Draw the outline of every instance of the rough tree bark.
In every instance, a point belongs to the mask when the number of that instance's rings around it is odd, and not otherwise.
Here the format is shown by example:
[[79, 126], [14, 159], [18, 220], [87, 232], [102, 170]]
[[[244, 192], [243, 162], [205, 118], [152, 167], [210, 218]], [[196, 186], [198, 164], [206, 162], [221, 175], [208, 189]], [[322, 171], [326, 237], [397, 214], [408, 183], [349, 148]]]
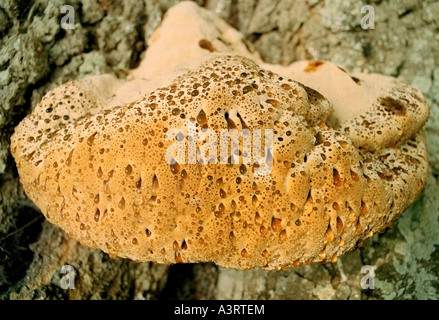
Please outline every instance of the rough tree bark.
[[[138, 64], [152, 32], [159, 24], [165, 11], [178, 1], [168, 0], [144, 1], [98, 0], [5, 0], [0, 3], [0, 291], [0, 299], [317, 299], [439, 299], [439, 293], [439, 89], [439, 21], [439, 2], [407, 0], [390, 2], [375, 0], [363, 4], [356, 1], [326, 0], [278, 0], [197, 0], [199, 4], [210, 9], [241, 31], [267, 62], [286, 64], [299, 59], [320, 59], [334, 61], [353, 71], [377, 72], [397, 77], [418, 87], [424, 94], [431, 108], [431, 115], [426, 127], [431, 173], [425, 190], [421, 197], [391, 228], [367, 241], [364, 247], [344, 256], [335, 264], [313, 265], [280, 272], [257, 270], [239, 271], [219, 268], [212, 264], [194, 264], [165, 266], [152, 263], [137, 263], [122, 259], [114, 259], [100, 251], [87, 248], [70, 239], [58, 228], [49, 223], [26, 197], [20, 184], [15, 166], [9, 151], [9, 140], [14, 128], [48, 90], [66, 81], [90, 75], [109, 72], [123, 78], [126, 70]], [[75, 30], [64, 30], [60, 27], [61, 5], [72, 5], [76, 13]], [[362, 30], [361, 25], [361, 6], [370, 3], [375, 9], [375, 30]], [[68, 264], [76, 270], [75, 290], [64, 290], [61, 285], [61, 267]], [[360, 285], [363, 264], [375, 267], [375, 288], [363, 290]]]

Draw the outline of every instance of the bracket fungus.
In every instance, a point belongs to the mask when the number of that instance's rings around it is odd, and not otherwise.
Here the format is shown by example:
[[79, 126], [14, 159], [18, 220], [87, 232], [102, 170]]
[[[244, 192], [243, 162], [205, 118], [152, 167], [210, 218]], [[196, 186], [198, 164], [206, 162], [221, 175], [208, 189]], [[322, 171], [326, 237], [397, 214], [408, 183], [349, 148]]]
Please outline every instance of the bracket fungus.
[[[211, 13], [185, 1], [167, 12], [162, 25], [152, 37], [146, 56], [139, 69], [132, 71], [128, 81], [105, 75], [67, 83], [49, 92], [29, 115], [16, 127], [11, 147], [25, 191], [49, 220], [85, 245], [99, 248], [112, 255], [136, 260], [164, 263], [213, 261], [220, 266], [241, 269], [256, 267], [274, 269], [316, 262], [336, 261], [337, 257], [355, 248], [365, 239], [389, 226], [419, 195], [425, 184], [428, 168], [425, 140], [422, 128], [428, 117], [428, 109], [420, 92], [390, 77], [362, 74], [350, 75], [330, 62], [302, 61], [286, 67], [264, 64], [257, 55], [244, 45], [240, 34]], [[255, 175], [257, 164], [167, 163], [164, 152], [173, 143], [165, 138], [166, 132], [174, 128], [182, 129], [181, 139], [188, 140], [187, 121], [195, 122], [197, 133], [206, 127], [217, 133], [222, 129], [273, 129], [272, 167], [269, 175]]]

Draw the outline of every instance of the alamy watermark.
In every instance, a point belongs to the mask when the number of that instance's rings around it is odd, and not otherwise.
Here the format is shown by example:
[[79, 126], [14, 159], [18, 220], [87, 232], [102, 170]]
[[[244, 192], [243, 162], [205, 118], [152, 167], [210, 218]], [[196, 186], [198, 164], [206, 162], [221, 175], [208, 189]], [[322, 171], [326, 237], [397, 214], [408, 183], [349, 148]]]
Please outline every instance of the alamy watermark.
[[[269, 129], [264, 129], [264, 140], [261, 129], [254, 129], [252, 133], [247, 129], [243, 129], [239, 132], [235, 129], [220, 129], [220, 156], [218, 157], [217, 135], [215, 131], [211, 129], [201, 129], [197, 134], [195, 122], [188, 120], [187, 153], [186, 157], [186, 140], [183, 133], [180, 129], [172, 129], [167, 132], [165, 137], [167, 141], [177, 140], [167, 148], [165, 158], [168, 164], [172, 165], [176, 163], [181, 164], [193, 164], [197, 163], [204, 164], [239, 164], [242, 156], [242, 163], [247, 165], [254, 164], [254, 175], [267, 175], [271, 173], [273, 165], [273, 130]], [[73, 6], [64, 4], [61, 8], [62, 17], [60, 23], [62, 29], [75, 29], [75, 10]], [[363, 5], [360, 11], [364, 15], [361, 20], [361, 27], [366, 30], [369, 29], [375, 29], [375, 14], [374, 7], [370, 5]], [[242, 138], [243, 142], [242, 152], [239, 150], [240, 138]], [[197, 141], [204, 142], [202, 146], [197, 149]], [[262, 141], [264, 141], [264, 155], [262, 155]], [[231, 141], [231, 145], [229, 149], [229, 137]]]
[[[364, 15], [361, 19], [361, 25], [362, 29], [366, 30], [371, 29], [375, 29], [375, 11], [373, 5], [365, 5], [361, 7], [360, 13]], [[75, 11], [73, 6], [69, 5], [62, 5], [61, 8], [61, 14], [64, 14], [60, 21], [61, 28], [66, 30], [75, 28]]]
[[364, 265], [361, 269], [361, 273], [364, 274], [366, 274], [361, 278], [361, 282], [360, 284], [362, 289], [374, 289], [375, 287], [375, 274], [374, 267], [370, 265]]
[[375, 29], [375, 11], [373, 6], [369, 5], [365, 5], [361, 7], [361, 14], [365, 14], [364, 15], [361, 20], [361, 25], [362, 29], [366, 30], [371, 29]]
[[63, 5], [61, 8], [61, 13], [65, 15], [62, 17], [60, 22], [61, 28], [66, 30], [69, 29], [74, 29], [75, 27], [75, 11], [72, 5]]
[[63, 275], [61, 279], [60, 284], [61, 288], [65, 290], [71, 289], [75, 289], [75, 285], [76, 273], [75, 269], [70, 265], [63, 265], [60, 272]]
[[[177, 164], [194, 164], [198, 163], [203, 165], [212, 164], [239, 164], [242, 157], [242, 164], [250, 165], [254, 164], [254, 175], [266, 175], [270, 174], [273, 166], [273, 129], [265, 129], [263, 134], [261, 129], [253, 129], [252, 132], [248, 129], [243, 129], [239, 131], [235, 129], [220, 129], [219, 146], [219, 158], [218, 155], [218, 139], [217, 134], [214, 130], [206, 128], [202, 128], [197, 133], [195, 121], [187, 120], [187, 135], [180, 129], [171, 129], [166, 132], [165, 141], [175, 141], [166, 149], [165, 158], [166, 162], [171, 165]], [[197, 142], [202, 143], [201, 147], [197, 147]], [[240, 138], [242, 138], [242, 148], [240, 148]], [[264, 153], [262, 155], [262, 149], [264, 149]]]

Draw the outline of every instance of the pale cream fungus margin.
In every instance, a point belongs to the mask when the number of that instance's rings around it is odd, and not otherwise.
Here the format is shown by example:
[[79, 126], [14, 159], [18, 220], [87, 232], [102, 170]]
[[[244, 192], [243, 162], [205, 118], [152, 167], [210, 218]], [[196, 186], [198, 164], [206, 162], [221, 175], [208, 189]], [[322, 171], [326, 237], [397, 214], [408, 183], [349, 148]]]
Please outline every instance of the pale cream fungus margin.
[[[336, 261], [340, 255], [355, 248], [365, 239], [389, 226], [419, 195], [425, 184], [428, 168], [425, 140], [422, 129], [429, 112], [420, 92], [390, 77], [364, 74], [351, 75], [332, 63], [320, 61], [300, 61], [287, 67], [265, 64], [243, 39], [242, 35], [213, 14], [185, 1], [168, 11], [162, 24], [153, 35], [141, 66], [131, 72], [128, 80], [119, 80], [110, 75], [97, 76], [64, 84], [48, 93], [31, 113], [16, 127], [11, 147], [25, 191], [49, 220], [85, 245], [99, 248], [112, 255], [136, 260], [164, 263], [213, 261], [220, 266], [241, 269], [255, 267], [275, 269], [315, 262]], [[209, 165], [179, 164], [173, 167], [164, 160], [166, 148], [173, 142], [164, 140], [165, 133], [172, 128], [185, 128], [188, 120], [197, 121], [197, 128], [222, 129], [272, 129], [274, 133], [273, 166], [270, 176], [256, 176], [253, 165]]]

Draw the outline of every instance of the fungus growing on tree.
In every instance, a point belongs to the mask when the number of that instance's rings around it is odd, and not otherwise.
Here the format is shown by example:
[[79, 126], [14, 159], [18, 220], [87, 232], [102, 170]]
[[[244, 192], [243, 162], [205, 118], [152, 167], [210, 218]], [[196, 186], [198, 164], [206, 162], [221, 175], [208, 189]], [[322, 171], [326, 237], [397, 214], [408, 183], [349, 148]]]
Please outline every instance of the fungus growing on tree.
[[[302, 62], [286, 67], [263, 65], [257, 56], [231, 42], [216, 43], [214, 38], [221, 34], [224, 39], [239, 39], [238, 33], [217, 18], [191, 3], [183, 3], [168, 12], [161, 28], [154, 36], [140, 69], [132, 71], [130, 80], [119, 80], [107, 75], [66, 83], [49, 92], [31, 113], [18, 125], [12, 138], [11, 148], [25, 191], [48, 219], [85, 245], [99, 248], [114, 256], [161, 263], [212, 262], [224, 267], [243, 269], [255, 267], [274, 269], [316, 262], [336, 261], [337, 257], [355, 248], [365, 239], [389, 226], [419, 195], [425, 184], [428, 167], [425, 143], [422, 127], [428, 118], [428, 109], [419, 91], [386, 76], [358, 74], [352, 77], [331, 63]], [[177, 140], [194, 143], [199, 151], [204, 140], [192, 141], [187, 123], [192, 122], [197, 133], [209, 128], [216, 134], [218, 146], [221, 130], [273, 130], [273, 146], [264, 156], [272, 160], [269, 174], [257, 175], [258, 163], [209, 162], [165, 161], [166, 150]], [[156, 47], [166, 43], [186, 44], [165, 37], [183, 37], [193, 52], [187, 62], [173, 51], [160, 57], [165, 61], [178, 61], [175, 69], [167, 70], [166, 63], [156, 68], [152, 80], [150, 64], [158, 59]], [[163, 32], [174, 20], [191, 14], [190, 26], [182, 31], [199, 38], [190, 41], [184, 36]], [[165, 137], [172, 128], [182, 131], [171, 141]], [[236, 156], [242, 160], [244, 148], [241, 144]]]

